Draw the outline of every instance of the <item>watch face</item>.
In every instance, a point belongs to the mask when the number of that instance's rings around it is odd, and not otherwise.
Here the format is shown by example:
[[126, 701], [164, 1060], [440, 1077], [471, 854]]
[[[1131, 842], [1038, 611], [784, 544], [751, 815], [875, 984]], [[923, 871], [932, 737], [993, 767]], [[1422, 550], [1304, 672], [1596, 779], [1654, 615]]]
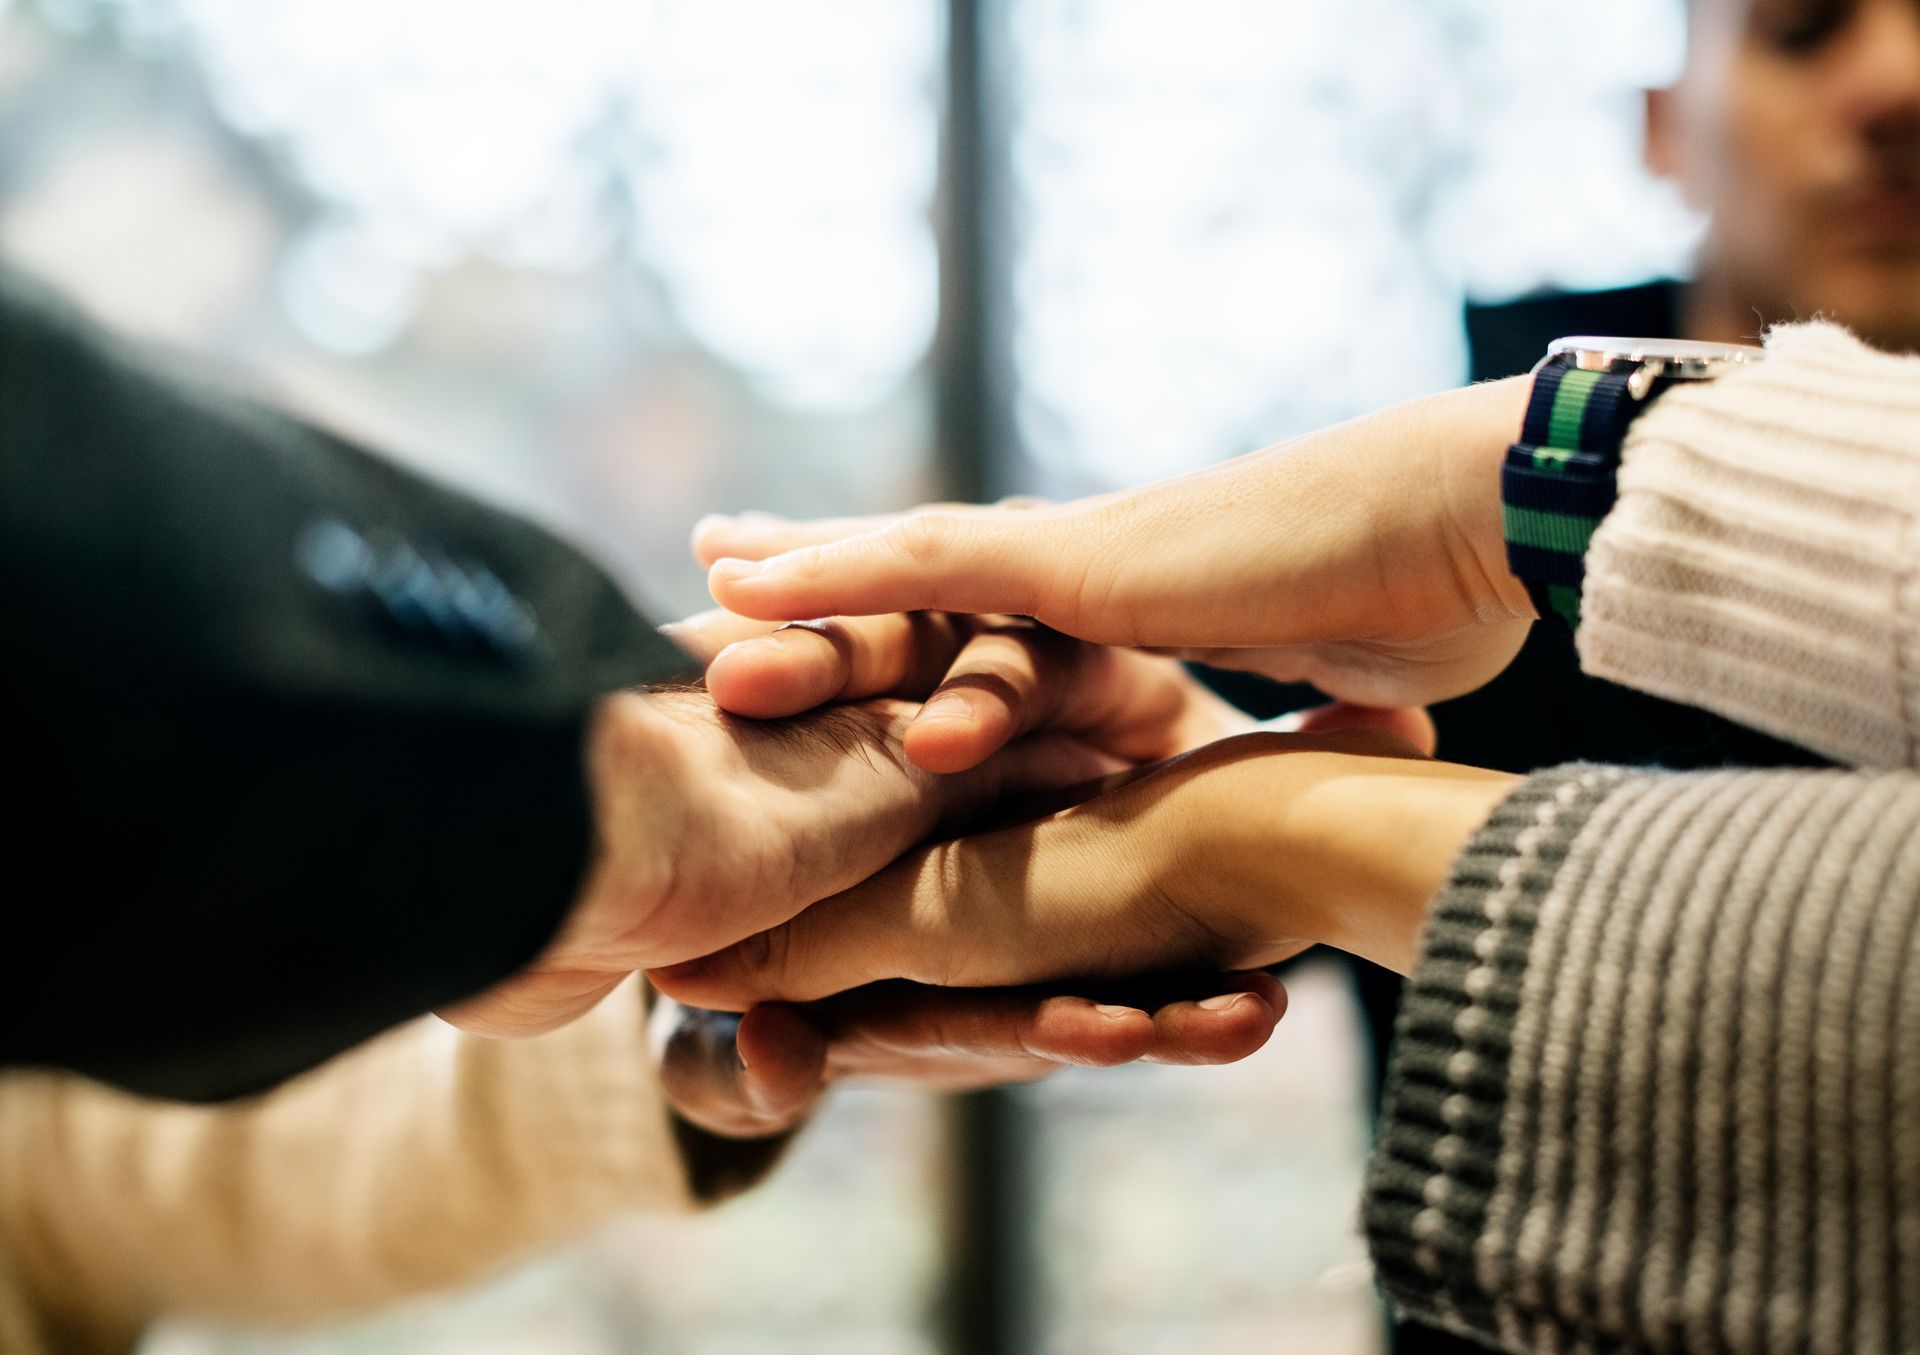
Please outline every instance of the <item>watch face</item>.
[[1698, 380], [1723, 375], [1727, 370], [1764, 359], [1765, 350], [1758, 347], [1674, 339], [1584, 336], [1571, 336], [1555, 340], [1549, 347], [1546, 362], [1561, 360], [1580, 370], [1619, 371], [1647, 367], [1657, 369], [1668, 380]]

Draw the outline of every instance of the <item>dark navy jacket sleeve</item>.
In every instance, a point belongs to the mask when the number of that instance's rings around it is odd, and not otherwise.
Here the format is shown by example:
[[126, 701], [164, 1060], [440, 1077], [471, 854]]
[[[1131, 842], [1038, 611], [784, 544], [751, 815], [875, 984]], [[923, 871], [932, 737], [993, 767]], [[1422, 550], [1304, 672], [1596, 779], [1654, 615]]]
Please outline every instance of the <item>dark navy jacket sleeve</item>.
[[10, 725], [0, 913], [0, 1064], [66, 1067], [150, 1094], [208, 1100], [259, 1091], [397, 1023], [484, 988], [531, 959], [557, 929], [591, 851], [581, 743], [595, 698], [622, 685], [686, 677], [687, 664], [589, 559], [543, 530], [426, 480], [246, 397], [166, 370], [16, 281], [0, 285], [0, 570], [8, 607], [0, 684]]

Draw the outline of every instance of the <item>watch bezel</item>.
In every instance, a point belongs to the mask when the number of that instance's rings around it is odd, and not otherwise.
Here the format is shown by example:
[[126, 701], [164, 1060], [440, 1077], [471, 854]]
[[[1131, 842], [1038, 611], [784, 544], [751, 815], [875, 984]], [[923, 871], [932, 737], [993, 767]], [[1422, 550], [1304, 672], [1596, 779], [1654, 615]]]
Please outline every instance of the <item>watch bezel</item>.
[[1656, 388], [1675, 382], [1712, 380], [1765, 358], [1764, 348], [1690, 340], [1575, 335], [1554, 340], [1534, 372], [1563, 361], [1575, 370], [1628, 375], [1628, 392], [1635, 401], [1646, 401]]
[[1765, 349], [1755, 346], [1678, 339], [1579, 335], [1557, 338], [1549, 346], [1541, 365], [1566, 358], [1575, 369], [1601, 372], [1626, 371], [1657, 364], [1661, 376], [1668, 380], [1709, 380], [1765, 358]]

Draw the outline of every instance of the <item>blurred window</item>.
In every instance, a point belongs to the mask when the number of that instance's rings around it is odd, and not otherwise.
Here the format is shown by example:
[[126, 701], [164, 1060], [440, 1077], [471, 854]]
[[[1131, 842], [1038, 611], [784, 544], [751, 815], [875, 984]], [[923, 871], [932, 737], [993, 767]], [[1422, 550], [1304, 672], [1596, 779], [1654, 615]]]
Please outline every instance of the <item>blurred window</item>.
[[1639, 169], [1640, 93], [1676, 73], [1682, 34], [1674, 0], [1636, 0], [1585, 9], [1512, 0], [1353, 0], [1335, 5], [1267, 0], [1017, 0], [1012, 13], [1017, 245], [1014, 336], [1022, 441], [1049, 485], [1068, 491], [1155, 479], [1459, 381], [1465, 373], [1460, 317], [1463, 298], [1502, 299], [1550, 285], [1593, 289], [1682, 269], [1694, 228], [1672, 193]]
[[[0, 3], [0, 255], [51, 278], [114, 324], [252, 371], [317, 416], [580, 535], [667, 613], [702, 604], [684, 535], [702, 511], [753, 506], [801, 514], [886, 509], [955, 483], [936, 455], [937, 175], [947, 0], [17, 0]], [[1625, 283], [1681, 270], [1697, 226], [1638, 166], [1639, 90], [1674, 73], [1681, 39], [1677, 0], [1629, 0], [1584, 10], [1513, 0], [952, 0], [997, 33], [999, 116], [951, 129], [1004, 169], [995, 340], [1013, 358], [1015, 446], [987, 471], [996, 488], [1059, 493], [1130, 483], [1211, 461], [1461, 378], [1463, 299]], [[1365, 1147], [1355, 1032], [1339, 978], [1309, 969], [1269, 1050], [1236, 1070], [1067, 1075], [1015, 1098], [1030, 1131], [1041, 1348], [1061, 1354], [1373, 1349], [1376, 1319], [1353, 1217]], [[933, 1101], [863, 1092], [836, 1098], [771, 1185], [710, 1219], [629, 1221], [468, 1294], [310, 1336], [271, 1338], [176, 1323], [150, 1341], [150, 1355], [673, 1351], [912, 1355], [939, 1347], [944, 1124]]]

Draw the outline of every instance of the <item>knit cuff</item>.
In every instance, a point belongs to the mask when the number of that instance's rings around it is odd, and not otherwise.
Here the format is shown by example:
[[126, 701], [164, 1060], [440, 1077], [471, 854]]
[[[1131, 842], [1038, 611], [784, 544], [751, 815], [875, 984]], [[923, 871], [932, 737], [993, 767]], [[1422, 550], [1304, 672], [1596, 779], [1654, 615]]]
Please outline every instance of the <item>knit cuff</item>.
[[1920, 585], [1915, 579], [1920, 540], [1920, 360], [1878, 354], [1830, 323], [1779, 327], [1768, 338], [1769, 359], [1716, 381], [1677, 385], [1635, 422], [1626, 445], [1617, 504], [1596, 532], [1589, 550], [1578, 637], [1582, 666], [1590, 674], [1708, 710], [1855, 765], [1915, 766], [1920, 714]]
[[1580, 828], [1625, 772], [1576, 765], [1533, 776], [1503, 802], [1457, 858], [1448, 883], [1432, 904], [1422, 941], [1420, 962], [1403, 1000], [1365, 1205], [1365, 1223], [1381, 1284], [1394, 1303], [1426, 1319], [1481, 1340], [1495, 1327], [1491, 1298], [1474, 1277], [1474, 1243], [1482, 1234], [1500, 1152], [1506, 1076], [1516, 1014], [1540, 902]]
[[1632, 774], [1571, 767], [1526, 781], [1465, 850], [1435, 908], [1397, 1035], [1380, 1144], [1372, 1167], [1366, 1220], [1383, 1284], [1396, 1302], [1419, 1315], [1510, 1350], [1892, 1350], [1920, 1323], [1920, 1157], [1907, 1129], [1920, 1120], [1920, 1063], [1911, 997], [1920, 983], [1920, 776], [1823, 771]]

